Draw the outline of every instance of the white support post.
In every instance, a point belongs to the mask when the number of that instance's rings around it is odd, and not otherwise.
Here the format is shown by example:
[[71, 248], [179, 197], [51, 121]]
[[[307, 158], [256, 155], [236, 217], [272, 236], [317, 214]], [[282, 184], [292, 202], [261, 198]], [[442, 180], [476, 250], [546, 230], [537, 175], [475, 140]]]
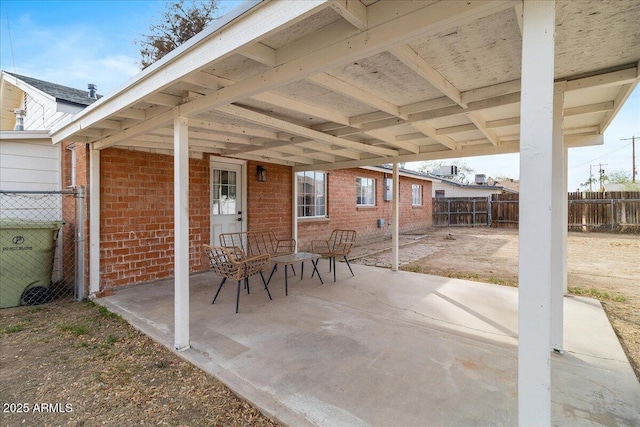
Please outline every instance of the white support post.
[[555, 86], [553, 112], [553, 137], [552, 160], [552, 186], [551, 195], [552, 199], [551, 266], [551, 309], [552, 313], [551, 322], [551, 336], [550, 349], [559, 353], [563, 353], [563, 300], [566, 289], [567, 275], [567, 249], [566, 245], [568, 230], [567, 207], [566, 152], [564, 145], [563, 120], [563, 112], [565, 83], [560, 83]]
[[551, 370], [549, 345], [551, 341], [551, 303], [552, 265], [551, 260], [552, 238], [552, 175], [554, 62], [555, 1], [525, 1], [523, 15], [522, 72], [521, 85], [520, 165], [519, 250], [519, 312], [518, 381], [518, 417], [520, 426], [551, 425], [551, 397], [550, 384]]
[[90, 244], [89, 251], [89, 294], [93, 294], [100, 291], [100, 151], [94, 148], [93, 144], [91, 144], [89, 154], [90, 158], [89, 195], [89, 213], [90, 217], [89, 226], [89, 240]]
[[184, 117], [175, 117], [174, 122], [174, 232], [175, 291], [174, 312], [175, 337], [174, 346], [176, 350], [186, 350], [190, 347], [189, 328], [189, 227], [189, 206], [188, 202], [189, 182], [188, 119]]
[[398, 271], [399, 265], [399, 197], [400, 199], [399, 188], [400, 184], [399, 179], [399, 163], [395, 162], [393, 165], [393, 180], [392, 203], [393, 203], [392, 212], [392, 271]]
[[292, 194], [293, 200], [292, 207], [293, 211], [292, 215], [292, 238], [296, 241], [296, 246], [295, 250], [297, 254], [298, 244], [298, 213], [297, 215], [298, 207], [298, 198], [297, 177], [297, 173], [294, 171], [292, 171]]

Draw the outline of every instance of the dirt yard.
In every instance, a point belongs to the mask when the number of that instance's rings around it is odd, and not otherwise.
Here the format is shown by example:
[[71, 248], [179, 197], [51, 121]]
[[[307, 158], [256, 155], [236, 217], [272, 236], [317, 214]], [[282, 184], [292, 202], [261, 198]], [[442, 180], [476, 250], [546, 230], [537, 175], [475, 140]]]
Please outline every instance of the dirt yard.
[[[636, 235], [624, 235], [600, 233], [587, 233], [571, 232], [568, 238], [568, 285], [570, 293], [592, 297], [600, 300], [640, 381], [640, 237]], [[414, 244], [402, 247], [400, 253], [413, 254], [414, 260], [410, 260], [400, 268], [405, 270], [512, 286], [517, 286], [518, 270], [518, 230], [483, 228], [433, 228]], [[378, 256], [377, 264], [388, 262]]]
[[22, 307], [0, 310], [0, 401], [2, 405], [1, 426], [268, 426], [277, 425], [212, 377], [135, 330], [122, 319], [91, 303], [65, 302], [32, 307]]

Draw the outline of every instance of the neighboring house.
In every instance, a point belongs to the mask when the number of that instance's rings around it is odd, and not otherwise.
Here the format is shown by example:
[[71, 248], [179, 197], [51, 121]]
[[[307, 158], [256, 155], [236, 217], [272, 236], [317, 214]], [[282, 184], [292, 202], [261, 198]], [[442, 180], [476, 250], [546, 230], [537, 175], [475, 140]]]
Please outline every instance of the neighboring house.
[[61, 173], [62, 153], [62, 145], [54, 145], [49, 135], [48, 131], [97, 100], [89, 96], [89, 92], [71, 88], [36, 79], [2, 71], [1, 75], [0, 94], [1, 107], [0, 118], [0, 190], [46, 191], [56, 191], [71, 185], [71, 182], [63, 182]]
[[640, 182], [628, 182], [626, 183], [609, 183], [604, 185], [604, 187], [606, 192], [617, 192], [636, 191], [640, 191]]
[[458, 182], [448, 178], [430, 174], [429, 176], [433, 181], [433, 198], [440, 198], [463, 197], [489, 197], [493, 194], [512, 193], [518, 192], [504, 186], [496, 183], [490, 185], [478, 176], [478, 183], [466, 184]]
[[[76, 177], [76, 165], [84, 166], [83, 152], [76, 153], [74, 144], [53, 144], [48, 131], [96, 101], [95, 90], [91, 92], [76, 89], [12, 73], [2, 71], [0, 78], [0, 191], [39, 191], [44, 192], [59, 191], [80, 185], [86, 185], [86, 179]], [[58, 241], [53, 280], [58, 281], [63, 267], [61, 254], [63, 244], [65, 253], [73, 253], [73, 231], [76, 210], [72, 204], [64, 203], [62, 197], [50, 197], [43, 201], [36, 195], [20, 199], [19, 209], [14, 200], [4, 199], [10, 195], [0, 195], [0, 219], [15, 219], [33, 221], [55, 221], [64, 220], [67, 226], [62, 229]], [[73, 270], [73, 266], [67, 265], [63, 268]]]

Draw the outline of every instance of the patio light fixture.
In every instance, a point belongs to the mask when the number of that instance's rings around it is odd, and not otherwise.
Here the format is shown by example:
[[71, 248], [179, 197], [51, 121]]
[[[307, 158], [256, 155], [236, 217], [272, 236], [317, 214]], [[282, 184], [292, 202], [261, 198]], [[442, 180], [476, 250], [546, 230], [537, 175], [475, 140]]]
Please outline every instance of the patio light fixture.
[[257, 167], [257, 178], [258, 182], [265, 182], [267, 181], [267, 177], [266, 170], [263, 166], [259, 165]]

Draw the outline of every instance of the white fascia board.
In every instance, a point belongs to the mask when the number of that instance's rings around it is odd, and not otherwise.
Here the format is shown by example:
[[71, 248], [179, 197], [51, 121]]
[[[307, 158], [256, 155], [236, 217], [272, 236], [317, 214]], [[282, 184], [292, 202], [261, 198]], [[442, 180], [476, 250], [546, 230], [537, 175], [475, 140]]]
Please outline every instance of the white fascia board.
[[[433, 182], [434, 180], [427, 176], [423, 176], [417, 175], [417, 171], [415, 175], [401, 171], [400, 170], [399, 175], [403, 177], [412, 178], [425, 181]], [[394, 170], [376, 166], [361, 166], [358, 168], [362, 169], [390, 174], [392, 174]]]
[[55, 143], [67, 139], [75, 133], [129, 107], [135, 103], [177, 81], [191, 72], [205, 66], [213, 61], [227, 56], [283, 27], [288, 26], [327, 6], [327, 0], [309, 0], [292, 2], [267, 2], [263, 3], [247, 2], [247, 6], [240, 8], [231, 16], [227, 15], [166, 56], [156, 63], [146, 69], [119, 88], [112, 94], [105, 96], [77, 115], [72, 119], [52, 130], [52, 136]]
[[44, 130], [37, 130], [15, 131], [0, 131], [0, 141], [6, 141], [29, 142], [51, 142], [51, 138], [48, 131]]

